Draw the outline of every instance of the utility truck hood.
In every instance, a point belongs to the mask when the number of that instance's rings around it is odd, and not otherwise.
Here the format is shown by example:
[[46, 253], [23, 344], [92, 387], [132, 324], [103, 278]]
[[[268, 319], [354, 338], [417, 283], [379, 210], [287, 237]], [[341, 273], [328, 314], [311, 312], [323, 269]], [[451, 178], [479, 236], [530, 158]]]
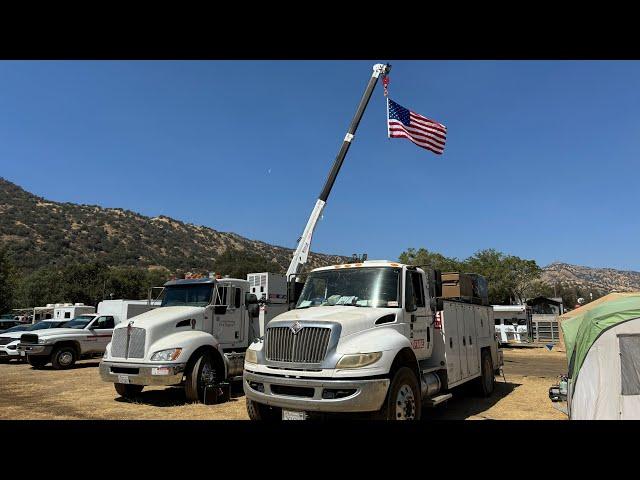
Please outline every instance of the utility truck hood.
[[396, 314], [397, 309], [391, 308], [377, 308], [335, 305], [337, 306], [322, 306], [291, 310], [280, 315], [269, 323], [269, 326], [277, 326], [277, 322], [285, 322], [296, 321], [329, 322], [341, 324], [342, 337], [365, 330], [369, 329], [374, 327], [377, 320], [383, 316]]

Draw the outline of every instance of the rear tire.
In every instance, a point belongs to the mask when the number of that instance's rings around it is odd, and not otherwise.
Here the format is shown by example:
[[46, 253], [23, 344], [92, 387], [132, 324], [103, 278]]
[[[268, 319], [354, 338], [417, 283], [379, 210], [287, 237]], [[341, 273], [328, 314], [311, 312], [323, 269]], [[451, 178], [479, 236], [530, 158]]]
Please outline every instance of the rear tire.
[[144, 387], [143, 385], [128, 384], [114, 383], [115, 390], [120, 396], [126, 399], [132, 399], [141, 393]]
[[54, 369], [59, 370], [71, 368], [75, 363], [78, 356], [76, 351], [74, 347], [70, 346], [61, 346], [55, 348], [51, 356], [51, 362]]
[[48, 357], [44, 356], [27, 356], [27, 360], [29, 364], [33, 367], [37, 369], [44, 367], [45, 365], [49, 363], [50, 359]]
[[246, 403], [247, 412], [249, 416], [250, 420], [257, 421], [278, 421], [282, 419], [282, 409], [278, 407], [273, 407], [253, 401], [247, 398]]
[[495, 385], [495, 374], [490, 351], [483, 349], [481, 357], [481, 375], [478, 379], [476, 389], [479, 394], [485, 397], [489, 396], [493, 393]]
[[421, 416], [421, 390], [415, 374], [413, 370], [407, 367], [401, 367], [395, 374], [392, 381], [386, 398], [383, 406], [376, 416], [377, 419], [392, 420], [420, 420]]

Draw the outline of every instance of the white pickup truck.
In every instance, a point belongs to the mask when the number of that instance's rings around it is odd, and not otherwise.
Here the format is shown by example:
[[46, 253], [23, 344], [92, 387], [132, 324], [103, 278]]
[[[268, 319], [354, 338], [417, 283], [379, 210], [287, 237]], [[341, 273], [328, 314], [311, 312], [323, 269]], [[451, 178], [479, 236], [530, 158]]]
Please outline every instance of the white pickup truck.
[[63, 324], [62, 328], [54, 328], [41, 332], [28, 332], [21, 335], [17, 350], [22, 355], [26, 355], [27, 360], [34, 368], [41, 368], [50, 362], [55, 369], [64, 369], [71, 368], [80, 357], [100, 355], [104, 353], [107, 345], [111, 340], [114, 327], [118, 324], [134, 316], [155, 308], [156, 304], [141, 300], [106, 300], [98, 303], [98, 314], [83, 314], [72, 319]]
[[282, 314], [269, 321], [263, 338], [251, 344], [246, 353], [243, 380], [250, 419], [300, 419], [319, 413], [352, 412], [371, 412], [378, 419], [420, 419], [422, 406], [434, 406], [450, 399], [452, 387], [473, 381], [482, 395], [490, 395], [494, 388], [494, 375], [502, 363], [495, 335], [492, 307], [435, 298], [434, 283], [422, 268], [386, 261], [365, 261], [361, 263], [337, 265], [315, 269], [309, 275], [295, 309]]

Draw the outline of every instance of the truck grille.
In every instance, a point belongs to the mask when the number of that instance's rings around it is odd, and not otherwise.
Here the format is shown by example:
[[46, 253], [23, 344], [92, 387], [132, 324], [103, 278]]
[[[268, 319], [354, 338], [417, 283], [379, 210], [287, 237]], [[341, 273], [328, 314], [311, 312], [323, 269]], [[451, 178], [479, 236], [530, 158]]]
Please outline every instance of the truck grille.
[[0, 345], [5, 345], [15, 341], [15, 339], [10, 337], [0, 337]]
[[38, 335], [36, 334], [23, 334], [20, 339], [20, 343], [27, 344], [37, 344], [38, 342]]
[[321, 363], [325, 357], [331, 332], [331, 328], [317, 327], [310, 327], [302, 328], [296, 335], [291, 331], [289, 327], [271, 327], [267, 329], [265, 337], [265, 353], [267, 360], [282, 362], [309, 363]]
[[114, 329], [111, 344], [111, 356], [115, 357], [130, 358], [144, 358], [145, 344], [145, 332], [144, 328], [132, 327], [130, 329], [130, 335], [128, 336], [127, 332], [130, 328], [120, 328]]

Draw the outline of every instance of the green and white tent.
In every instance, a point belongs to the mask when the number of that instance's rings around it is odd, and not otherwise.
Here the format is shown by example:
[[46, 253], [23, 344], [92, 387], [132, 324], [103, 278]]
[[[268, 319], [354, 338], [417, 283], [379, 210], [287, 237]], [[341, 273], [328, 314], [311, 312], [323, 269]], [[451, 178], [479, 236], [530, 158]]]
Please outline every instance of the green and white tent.
[[629, 294], [608, 300], [561, 323], [568, 360], [569, 386], [568, 406], [571, 419], [640, 419], [640, 293]]

